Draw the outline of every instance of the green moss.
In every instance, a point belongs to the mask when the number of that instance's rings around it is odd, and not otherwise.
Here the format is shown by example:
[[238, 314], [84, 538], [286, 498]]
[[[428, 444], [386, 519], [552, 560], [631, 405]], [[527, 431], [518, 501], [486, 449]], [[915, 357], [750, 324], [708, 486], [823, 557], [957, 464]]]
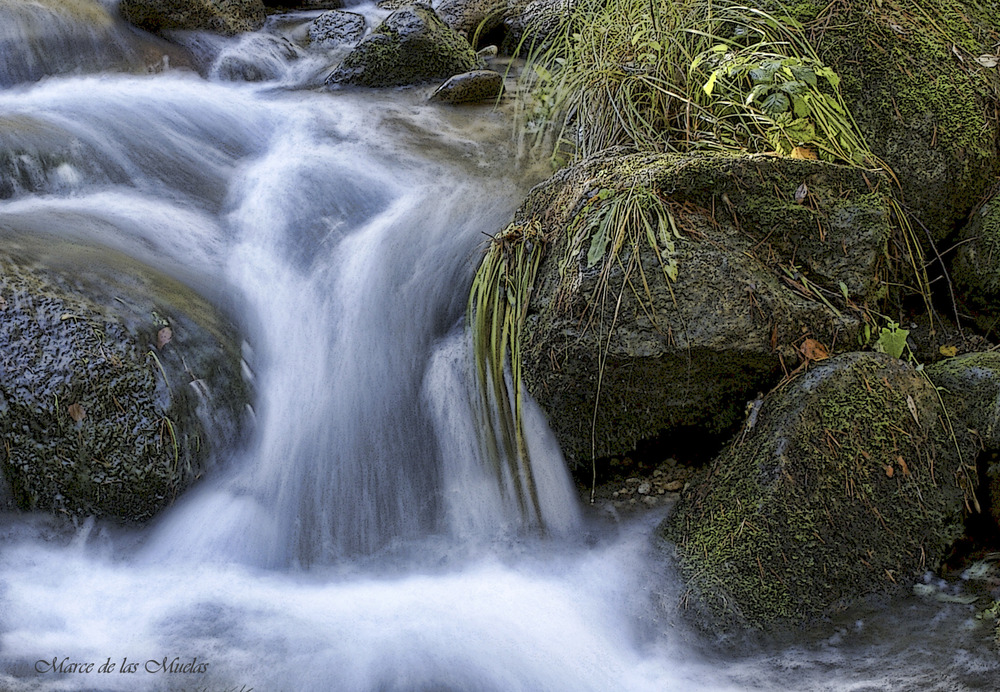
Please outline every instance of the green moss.
[[[860, 596], [894, 587], [936, 566], [962, 530], [964, 468], [955, 441], [943, 418], [933, 387], [903, 362], [874, 354], [850, 354], [820, 365], [794, 382], [787, 390], [767, 395], [754, 428], [746, 431], [714, 462], [710, 476], [695, 493], [685, 498], [663, 533], [677, 544], [683, 570], [693, 590], [722, 621], [734, 616], [742, 623], [760, 627], [778, 620], [816, 616]], [[968, 454], [972, 448], [964, 437], [960, 447]]]

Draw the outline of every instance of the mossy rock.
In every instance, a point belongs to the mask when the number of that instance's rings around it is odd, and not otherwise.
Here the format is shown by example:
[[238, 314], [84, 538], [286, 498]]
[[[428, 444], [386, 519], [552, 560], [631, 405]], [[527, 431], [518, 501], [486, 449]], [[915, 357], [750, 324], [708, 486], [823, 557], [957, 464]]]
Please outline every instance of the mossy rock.
[[[515, 216], [515, 228], [538, 223], [544, 242], [544, 255], [529, 303], [521, 346], [526, 388], [543, 408], [570, 464], [590, 462], [592, 451], [597, 458], [630, 453], [639, 443], [680, 428], [697, 427], [714, 434], [727, 434], [743, 417], [746, 402], [772, 387], [782, 376], [782, 361], [788, 369], [798, 364], [806, 337], [815, 340], [832, 352], [856, 345], [861, 323], [859, 306], [876, 304], [894, 270], [886, 260], [886, 245], [893, 233], [885, 199], [875, 190], [879, 175], [821, 162], [765, 157], [646, 155], [608, 156], [568, 168], [534, 189]], [[661, 231], [655, 252], [642, 228], [632, 228], [642, 240], [592, 262], [598, 229], [617, 200], [640, 199], [641, 216], [652, 220], [655, 206], [670, 216], [666, 234]], [[796, 193], [805, 183], [809, 194], [797, 204]]]
[[963, 516], [975, 475], [966, 463], [975, 458], [973, 440], [961, 429], [951, 432], [934, 386], [910, 365], [884, 354], [851, 352], [818, 364], [786, 386], [767, 395], [730, 447], [713, 462], [710, 472], [697, 488], [683, 496], [674, 514], [661, 527], [662, 534], [675, 545], [690, 597], [715, 624], [763, 627], [827, 614], [862, 597], [906, 587], [923, 572], [935, 569], [964, 530]]
[[403, 86], [441, 79], [482, 68], [482, 62], [465, 38], [445, 24], [428, 5], [414, 4], [402, 7], [391, 14], [350, 52], [339, 67], [328, 76], [326, 85], [353, 85], [377, 88]]
[[172, 501], [224, 453], [242, 440], [249, 393], [242, 379], [238, 336], [232, 324], [189, 289], [112, 251], [67, 249], [64, 257], [50, 248], [43, 263], [34, 243], [8, 240], [0, 257], [0, 437], [0, 462], [17, 504], [22, 510], [46, 510], [73, 516], [93, 515], [131, 521], [147, 520]]
[[996, 527], [1000, 527], [1000, 464], [997, 460], [1000, 455], [1000, 352], [978, 352], [965, 354], [944, 360], [927, 367], [927, 375], [940, 390], [942, 398], [949, 412], [952, 424], [963, 429], [977, 440], [980, 454], [988, 461], [984, 464], [985, 478], [981, 478], [988, 504], [983, 511], [988, 511]]
[[993, 196], [974, 213], [967, 226], [962, 230], [952, 267], [952, 276], [956, 288], [966, 306], [972, 314], [979, 328], [986, 332], [995, 334], [1000, 326], [1000, 198]]
[[458, 104], [478, 103], [496, 101], [504, 92], [504, 80], [502, 75], [492, 70], [479, 70], [453, 76], [440, 86], [430, 95], [429, 100], [443, 103]]
[[1000, 76], [995, 68], [985, 68], [976, 58], [993, 52], [1000, 41], [1000, 17], [997, 8], [963, 0], [831, 3], [809, 0], [785, 6], [765, 0], [759, 5], [780, 17], [790, 14], [798, 21], [817, 28], [810, 30], [821, 59], [839, 73], [845, 102], [873, 152], [895, 171], [906, 203], [935, 242], [950, 236], [993, 183], [1000, 169], [997, 97], [1000, 92]]
[[155, 33], [167, 30], [199, 30], [228, 35], [258, 30], [265, 24], [266, 10], [261, 0], [121, 0], [119, 11], [127, 21], [143, 29]]

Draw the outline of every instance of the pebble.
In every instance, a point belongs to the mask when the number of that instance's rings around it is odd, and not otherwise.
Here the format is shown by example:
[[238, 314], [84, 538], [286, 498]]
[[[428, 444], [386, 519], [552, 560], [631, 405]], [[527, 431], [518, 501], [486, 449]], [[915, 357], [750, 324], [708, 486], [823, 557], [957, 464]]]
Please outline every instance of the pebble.
[[638, 486], [637, 491], [640, 495], [649, 495], [652, 489], [651, 482], [645, 481]]
[[665, 490], [671, 492], [676, 492], [681, 490], [684, 486], [684, 482], [680, 480], [675, 480], [666, 484], [664, 487]]

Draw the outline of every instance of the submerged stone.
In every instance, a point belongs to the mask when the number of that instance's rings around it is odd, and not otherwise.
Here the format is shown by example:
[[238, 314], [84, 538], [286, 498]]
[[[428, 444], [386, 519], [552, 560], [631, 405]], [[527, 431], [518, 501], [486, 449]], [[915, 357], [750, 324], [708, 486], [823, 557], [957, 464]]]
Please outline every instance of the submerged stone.
[[760, 627], [779, 621], [796, 621], [833, 611], [862, 597], [910, 585], [921, 573], [939, 566], [951, 546], [964, 533], [963, 516], [975, 484], [973, 440], [962, 429], [950, 430], [934, 385], [911, 366], [886, 354], [848, 353], [815, 366], [788, 385], [765, 396], [758, 413], [712, 465], [706, 479], [684, 497], [660, 530], [676, 547], [680, 568], [698, 608], [720, 627], [736, 625]]
[[86, 272], [57, 260], [40, 263], [35, 252], [22, 254], [8, 242], [7, 253], [0, 255], [0, 424], [2, 469], [18, 507], [24, 510], [46, 510], [69, 515], [93, 515], [138, 522], [149, 518], [176, 498], [242, 436], [244, 412], [250, 397], [242, 378], [238, 336], [230, 323], [190, 290], [116, 253], [102, 251], [89, 257]]

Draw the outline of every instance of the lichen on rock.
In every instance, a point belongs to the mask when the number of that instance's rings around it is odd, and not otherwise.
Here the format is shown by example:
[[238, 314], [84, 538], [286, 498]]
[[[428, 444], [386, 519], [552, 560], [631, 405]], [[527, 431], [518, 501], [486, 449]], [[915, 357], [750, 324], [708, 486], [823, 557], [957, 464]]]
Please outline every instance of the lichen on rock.
[[155, 33], [167, 30], [199, 30], [228, 35], [257, 30], [263, 26], [266, 18], [266, 10], [261, 0], [121, 0], [119, 11], [127, 21], [143, 29]]

